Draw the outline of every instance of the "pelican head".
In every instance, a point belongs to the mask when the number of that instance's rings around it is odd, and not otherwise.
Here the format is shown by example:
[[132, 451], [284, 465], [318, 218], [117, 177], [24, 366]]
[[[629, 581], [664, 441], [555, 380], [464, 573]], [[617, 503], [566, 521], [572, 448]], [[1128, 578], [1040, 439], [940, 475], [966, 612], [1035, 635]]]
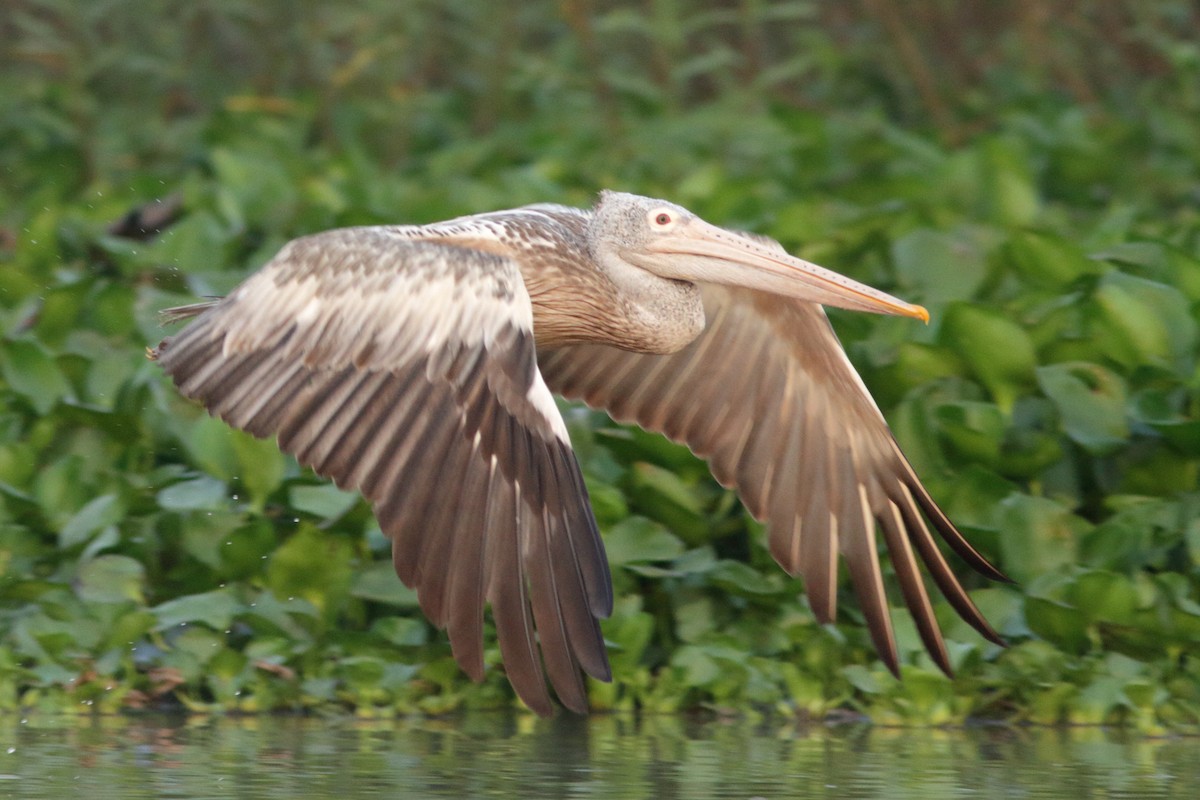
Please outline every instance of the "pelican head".
[[815, 264], [791, 256], [777, 242], [713, 226], [681, 206], [665, 201], [626, 193], [604, 191], [593, 213], [592, 237], [614, 251], [621, 260], [662, 278], [691, 282], [711, 283], [759, 290], [811, 302], [853, 310], [912, 317], [928, 322], [927, 309], [904, 301]]

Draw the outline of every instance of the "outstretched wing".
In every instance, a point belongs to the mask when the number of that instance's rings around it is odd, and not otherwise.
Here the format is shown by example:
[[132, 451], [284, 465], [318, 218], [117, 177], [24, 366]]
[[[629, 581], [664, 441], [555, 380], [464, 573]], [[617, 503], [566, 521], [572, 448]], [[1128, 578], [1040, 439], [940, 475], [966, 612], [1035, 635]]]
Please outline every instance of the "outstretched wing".
[[904, 597], [927, 649], [943, 671], [951, 672], [946, 649], [918, 565], [918, 556], [958, 613], [991, 641], [1000, 641], [953, 574], [930, 532], [926, 520], [956, 552], [981, 573], [1000, 580], [1005, 577], [972, 548], [932, 500], [897, 445], [885, 421], [844, 352], [820, 306], [748, 290], [704, 286], [706, 332], [679, 353], [665, 356], [643, 355], [597, 345], [571, 346], [539, 354], [541, 371], [551, 389], [686, 444], [697, 454], [708, 459], [714, 476], [726, 486], [734, 486], [751, 514], [768, 523], [770, 552], [787, 572], [802, 576], [813, 612], [822, 623], [835, 618], [838, 551], [845, 560], [877, 650], [893, 673], [899, 666], [875, 541], [876, 528], [882, 531]]
[[154, 355], [182, 391], [228, 423], [258, 436], [277, 436], [280, 447], [343, 487], [358, 489], [372, 503], [383, 532], [392, 539], [396, 572], [417, 593], [423, 610], [434, 624], [447, 629], [456, 660], [477, 681], [483, 674], [482, 627], [484, 603], [490, 602], [508, 677], [525, 704], [543, 715], [552, 711], [541, 663], [563, 705], [583, 713], [588, 705], [580, 669], [605, 681], [611, 675], [597, 619], [611, 613], [612, 597], [607, 561], [563, 421], [537, 369], [530, 299], [516, 264], [508, 257], [438, 242], [414, 240], [380, 227], [332, 231], [291, 241], [269, 264], [221, 301], [180, 311], [198, 318], [159, 345]]

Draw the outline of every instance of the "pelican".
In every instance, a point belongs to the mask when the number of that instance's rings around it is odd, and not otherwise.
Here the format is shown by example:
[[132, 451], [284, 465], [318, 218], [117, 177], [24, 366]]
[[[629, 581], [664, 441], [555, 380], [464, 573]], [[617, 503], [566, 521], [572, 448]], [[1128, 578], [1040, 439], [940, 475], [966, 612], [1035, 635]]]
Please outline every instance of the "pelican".
[[150, 352], [182, 392], [231, 425], [277, 443], [317, 473], [366, 496], [391, 544], [395, 569], [433, 625], [446, 630], [456, 662], [475, 681], [483, 680], [483, 614], [489, 604], [507, 676], [520, 700], [541, 716], [553, 711], [549, 688], [572, 711], [587, 712], [585, 674], [607, 682], [612, 676], [598, 620], [611, 614], [613, 598], [608, 561], [554, 392], [688, 445], [767, 527], [770, 552], [786, 572], [802, 579], [813, 614], [824, 625], [836, 617], [838, 553], [845, 562], [876, 648], [887, 667], [899, 676], [899, 663], [875, 540], [881, 531], [907, 608], [932, 659], [949, 676], [951, 665], [918, 562], [961, 617], [992, 642], [1003, 643], [969, 598], [935, 541], [930, 525], [963, 560], [988, 578], [1006, 580], [958, 531], [921, 484], [836, 337], [822, 305], [929, 320], [927, 310], [795, 257], [773, 240], [714, 226], [672, 202], [605, 190], [591, 210], [542, 203], [430, 224], [337, 229], [295, 239], [225, 298], [169, 310], [168, 319], [195, 319]]

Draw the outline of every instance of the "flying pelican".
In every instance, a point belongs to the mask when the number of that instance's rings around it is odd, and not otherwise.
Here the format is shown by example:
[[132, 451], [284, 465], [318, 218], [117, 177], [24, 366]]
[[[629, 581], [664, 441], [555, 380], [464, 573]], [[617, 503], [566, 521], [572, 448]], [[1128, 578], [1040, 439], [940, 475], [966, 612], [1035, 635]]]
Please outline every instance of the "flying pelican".
[[553, 391], [687, 444], [768, 528], [770, 552], [787, 573], [802, 578], [815, 619], [827, 624], [835, 618], [838, 552], [844, 557], [875, 646], [889, 670], [898, 675], [898, 659], [876, 546], [876, 529], [882, 532], [905, 602], [931, 658], [949, 675], [949, 658], [917, 560], [959, 614], [990, 641], [1002, 643], [951, 571], [925, 521], [971, 566], [992, 579], [1007, 579], [964, 539], [923, 488], [831, 328], [821, 305], [929, 320], [927, 310], [790, 255], [773, 240], [715, 227], [675, 203], [607, 190], [590, 211], [545, 203], [424, 225], [346, 228], [295, 239], [225, 298], [169, 310], [168, 319], [196, 319], [151, 352], [182, 392], [234, 427], [277, 442], [302, 463], [367, 497], [392, 545], [394, 567], [433, 624], [447, 631], [456, 662], [475, 681], [483, 680], [483, 611], [489, 603], [509, 681], [527, 706], [543, 716], [553, 712], [546, 676], [563, 706], [583, 714], [588, 708], [583, 672], [606, 682], [612, 677], [598, 620], [611, 614], [613, 599], [607, 557]]

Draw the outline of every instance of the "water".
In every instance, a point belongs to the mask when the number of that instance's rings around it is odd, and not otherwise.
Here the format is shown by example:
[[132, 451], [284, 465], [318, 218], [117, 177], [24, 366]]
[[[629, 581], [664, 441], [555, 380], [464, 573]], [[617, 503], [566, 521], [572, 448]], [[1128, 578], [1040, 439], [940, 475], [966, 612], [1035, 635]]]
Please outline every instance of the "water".
[[921, 798], [1200, 798], [1200, 738], [1151, 739], [1104, 729], [1052, 729], [985, 727], [941, 730], [706, 721], [677, 717], [573, 717], [565, 715], [546, 721], [520, 716], [482, 714], [446, 720], [364, 722], [341, 718], [256, 717], [252, 718], [0, 718], [0, 797], [9, 798], [342, 798], [633, 798], [705, 800], [709, 798]]

